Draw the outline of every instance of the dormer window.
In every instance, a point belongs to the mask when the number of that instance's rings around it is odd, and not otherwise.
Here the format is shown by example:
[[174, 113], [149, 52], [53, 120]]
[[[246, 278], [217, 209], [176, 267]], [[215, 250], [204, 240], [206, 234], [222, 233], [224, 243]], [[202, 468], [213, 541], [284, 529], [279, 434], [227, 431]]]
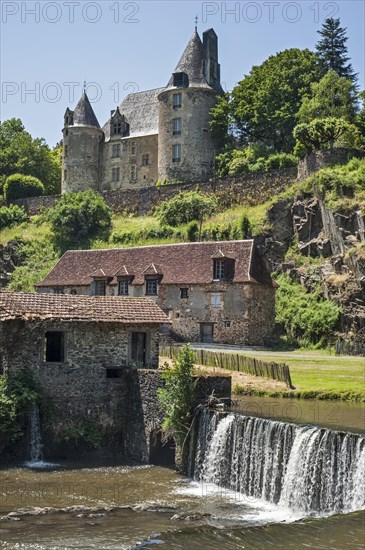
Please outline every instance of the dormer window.
[[120, 279], [118, 283], [118, 295], [123, 296], [127, 296], [129, 293], [129, 279]]
[[114, 135], [118, 135], [122, 133], [122, 124], [119, 120], [118, 122], [113, 123], [113, 133]]
[[188, 87], [189, 83], [187, 74], [183, 72], [173, 73], [173, 85], [176, 87]]
[[95, 295], [98, 296], [105, 296], [106, 292], [106, 281], [104, 280], [96, 280], [94, 281]]
[[159, 293], [157, 292], [158, 286], [158, 278], [154, 278], [156, 277], [152, 278], [146, 278], [146, 295], [156, 295]]
[[214, 266], [213, 271], [214, 271], [213, 275], [213, 279], [216, 280], [220, 280], [225, 279], [225, 260], [223, 259], [215, 259], [214, 262]]

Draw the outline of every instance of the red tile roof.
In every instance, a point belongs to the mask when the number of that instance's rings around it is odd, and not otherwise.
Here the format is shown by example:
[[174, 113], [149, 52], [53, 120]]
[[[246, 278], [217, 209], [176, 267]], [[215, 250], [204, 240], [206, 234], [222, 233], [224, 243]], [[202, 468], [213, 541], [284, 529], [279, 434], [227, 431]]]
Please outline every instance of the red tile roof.
[[213, 257], [227, 257], [235, 260], [233, 282], [272, 284], [272, 280], [261, 259], [255, 251], [254, 240], [236, 241], [205, 242], [147, 246], [141, 247], [95, 250], [81, 250], [67, 251], [62, 257], [51, 272], [36, 286], [41, 287], [68, 286], [88, 286], [92, 280], [91, 273], [101, 270], [116, 282], [116, 276], [125, 272], [133, 277], [132, 285], [144, 284], [145, 274], [159, 271], [162, 275], [161, 284], [202, 284], [211, 282], [213, 278]]
[[15, 319], [30, 320], [53, 320], [99, 322], [115, 322], [129, 324], [145, 324], [150, 323], [154, 324], [169, 323], [168, 318], [156, 304], [151, 299], [141, 298], [93, 296], [81, 296], [11, 292], [0, 292], [0, 321]]

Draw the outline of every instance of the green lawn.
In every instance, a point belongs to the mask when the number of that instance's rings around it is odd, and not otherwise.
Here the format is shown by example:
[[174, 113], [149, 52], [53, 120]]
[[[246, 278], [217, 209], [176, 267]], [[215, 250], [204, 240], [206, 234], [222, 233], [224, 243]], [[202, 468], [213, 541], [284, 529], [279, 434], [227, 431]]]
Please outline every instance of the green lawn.
[[337, 393], [346, 391], [360, 393], [365, 395], [365, 357], [346, 357], [328, 356], [328, 351], [318, 351], [312, 352], [300, 351], [296, 353], [292, 352], [272, 353], [268, 352], [255, 355], [255, 353], [250, 354], [264, 361], [273, 361], [279, 363], [284, 363], [289, 366], [293, 385], [300, 391], [328, 391]]

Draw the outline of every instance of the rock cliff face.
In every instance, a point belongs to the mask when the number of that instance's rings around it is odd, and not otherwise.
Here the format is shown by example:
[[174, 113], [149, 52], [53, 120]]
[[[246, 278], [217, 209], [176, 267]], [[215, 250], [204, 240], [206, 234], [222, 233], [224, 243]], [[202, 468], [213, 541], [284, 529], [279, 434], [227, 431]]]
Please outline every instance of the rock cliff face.
[[[337, 335], [337, 345], [340, 351], [365, 353], [365, 214], [355, 205], [333, 213], [317, 190], [312, 197], [298, 197], [290, 202], [280, 200], [266, 213], [272, 229], [267, 233], [256, 238], [257, 243], [269, 269], [281, 273], [285, 273], [308, 289], [319, 285], [325, 298], [330, 298], [342, 307], [340, 334]], [[306, 261], [308, 257], [317, 260], [312, 262]], [[287, 254], [289, 247], [291, 254]]]

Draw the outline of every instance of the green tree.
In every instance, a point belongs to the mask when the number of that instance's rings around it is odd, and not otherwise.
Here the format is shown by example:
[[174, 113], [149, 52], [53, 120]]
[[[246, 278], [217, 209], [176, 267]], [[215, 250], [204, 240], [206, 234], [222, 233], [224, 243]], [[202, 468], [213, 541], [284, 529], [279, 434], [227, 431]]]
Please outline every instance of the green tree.
[[238, 133], [243, 143], [250, 144], [260, 143], [269, 147], [272, 152], [290, 152], [295, 144], [292, 133], [297, 121], [296, 116], [303, 97], [310, 94], [311, 84], [319, 78], [317, 56], [307, 49], [303, 50], [293, 48], [269, 57], [261, 66], [254, 66], [249, 74], [233, 89], [230, 107], [231, 116], [237, 128]]
[[357, 107], [354, 95], [352, 82], [347, 78], [341, 77], [331, 68], [318, 83], [313, 83], [311, 87], [311, 97], [304, 97], [298, 113], [298, 118], [299, 122], [310, 122], [316, 118], [334, 117], [343, 118], [350, 122], [354, 121]]
[[50, 149], [43, 138], [39, 138], [33, 139], [30, 134], [26, 131], [20, 119], [13, 118], [0, 123], [0, 177], [7, 177], [13, 174], [18, 173], [35, 177], [43, 183], [46, 195], [59, 194], [61, 187], [61, 157], [60, 153], [61, 149], [58, 147], [54, 150]]
[[158, 398], [161, 404], [165, 414], [165, 419], [162, 426], [166, 433], [173, 437], [178, 446], [183, 450], [184, 443], [190, 427], [191, 421], [192, 408], [194, 401], [194, 394], [195, 384], [193, 376], [194, 362], [194, 354], [189, 345], [184, 345], [177, 357], [173, 362], [173, 366], [164, 372], [162, 376], [165, 382], [164, 387], [158, 390]]
[[232, 120], [230, 112], [230, 93], [226, 93], [223, 95], [218, 97], [218, 100], [210, 112], [212, 118], [210, 122], [210, 128], [213, 140], [215, 144], [217, 151], [220, 151], [224, 146], [231, 145], [233, 140], [230, 131], [232, 128]]
[[322, 37], [316, 45], [316, 50], [320, 63], [322, 74], [324, 74], [331, 69], [335, 71], [340, 77], [344, 77], [350, 80], [355, 85], [357, 77], [353, 70], [352, 65], [347, 62], [351, 59], [347, 56], [347, 48], [346, 43], [348, 39], [346, 35], [346, 30], [340, 26], [340, 19], [328, 18], [324, 22], [322, 27], [317, 33]]
[[316, 119], [308, 124], [304, 123], [298, 124], [294, 130], [294, 136], [306, 149], [307, 153], [327, 147], [332, 148], [337, 140], [346, 133], [356, 132], [356, 127], [350, 124], [345, 120], [332, 117], [321, 119]]
[[196, 221], [200, 222], [199, 240], [203, 221], [213, 213], [217, 207], [217, 199], [212, 195], [205, 195], [197, 191], [193, 191], [191, 192], [181, 192], [174, 197], [164, 202], [158, 209], [157, 214], [161, 224], [165, 225], [176, 226], [183, 223], [188, 223], [192, 221]]
[[55, 240], [56, 247], [62, 250], [69, 248], [79, 248], [87, 245], [95, 238], [99, 236], [104, 238], [108, 237], [111, 227], [111, 211], [101, 196], [95, 194], [93, 191], [89, 190], [84, 192], [64, 194], [51, 211], [49, 215], [52, 230]]

